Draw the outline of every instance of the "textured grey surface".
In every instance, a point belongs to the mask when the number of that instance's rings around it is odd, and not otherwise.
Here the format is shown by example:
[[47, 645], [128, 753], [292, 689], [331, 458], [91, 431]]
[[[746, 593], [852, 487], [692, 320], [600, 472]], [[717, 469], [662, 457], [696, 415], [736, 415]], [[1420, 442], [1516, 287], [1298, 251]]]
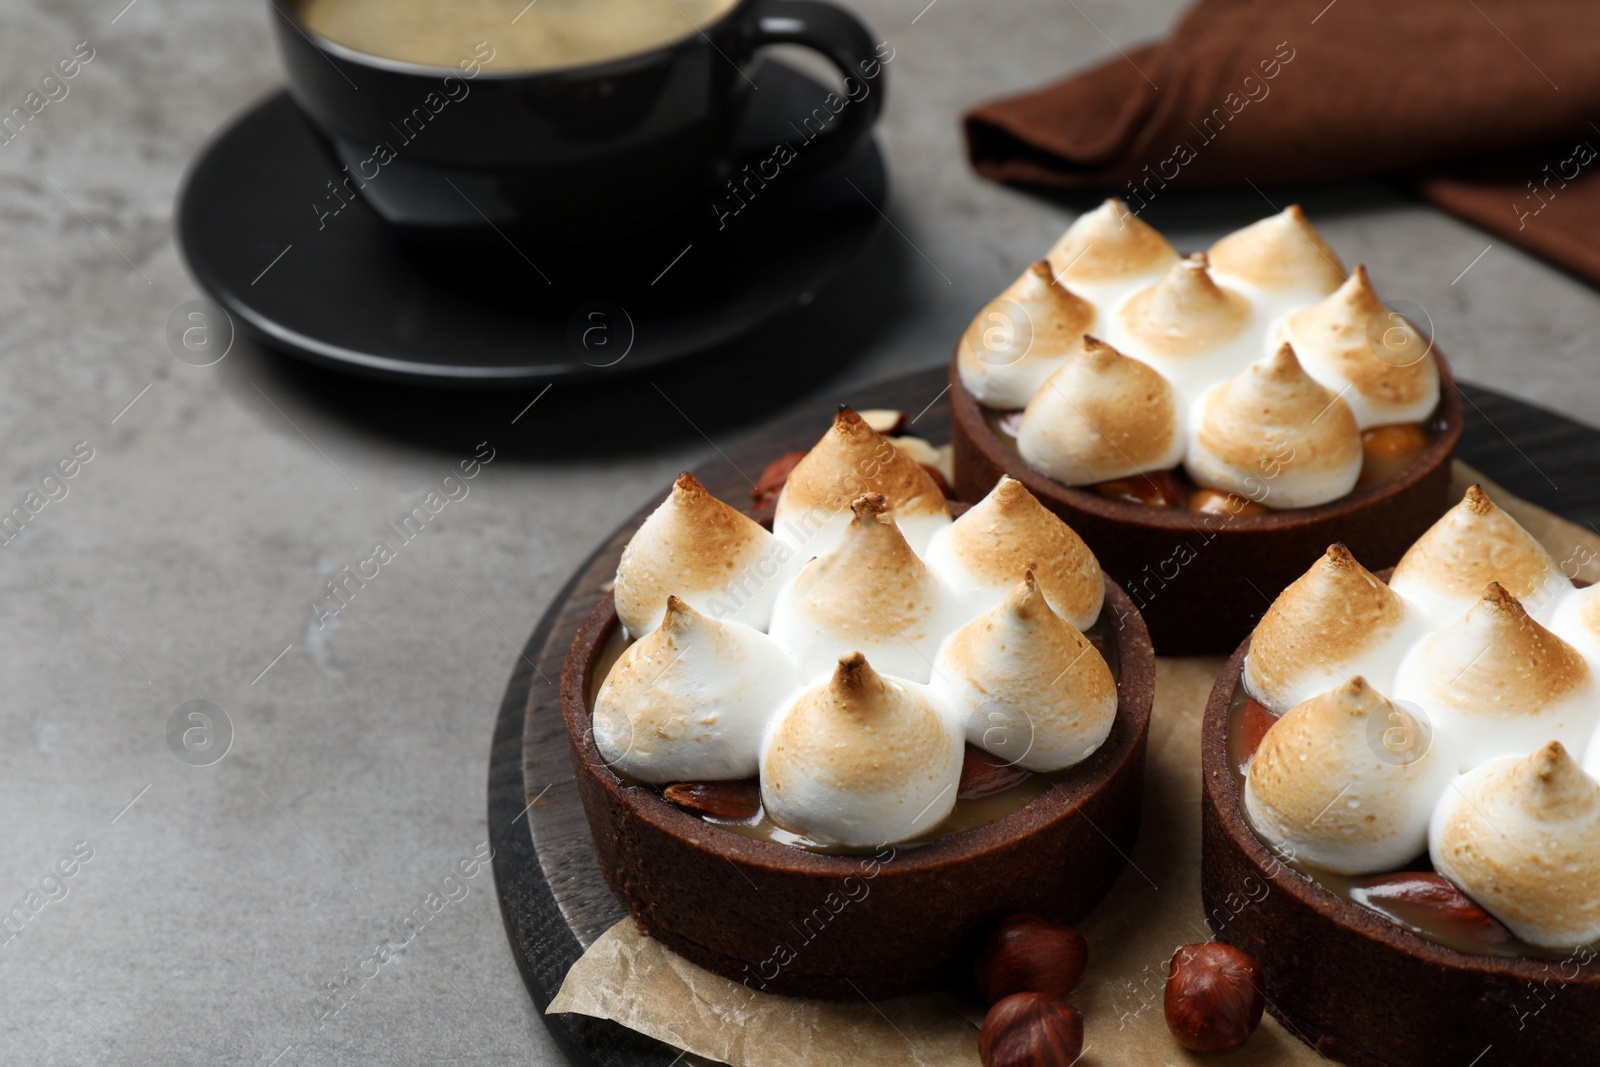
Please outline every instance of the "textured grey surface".
[[[399, 391], [307, 372], [241, 343], [220, 365], [195, 369], [170, 356], [162, 332], [171, 310], [196, 295], [172, 243], [173, 197], [186, 162], [221, 123], [280, 82], [264, 4], [251, 0], [72, 0], [9, 5], [0, 42], [0, 104], [9, 111], [76, 41], [90, 40], [96, 56], [0, 155], [0, 512], [20, 503], [48, 468], [83, 440], [95, 456], [0, 552], [0, 614], [0, 914], [23, 907], [22, 934], [0, 944], [0, 1062], [22, 1064], [555, 1062], [558, 1056], [522, 988], [502, 932], [489, 871], [453, 883], [450, 901], [320, 1029], [326, 986], [354, 972], [414, 913], [484, 838], [484, 780], [495, 707], [520, 642], [564, 577], [611, 527], [718, 441], [801, 399], [848, 398], [851, 385], [942, 361], [971, 312], [1047, 246], [1072, 211], [975, 180], [962, 160], [956, 115], [972, 101], [1039, 82], [1163, 30], [1176, 3], [860, 0], [857, 6], [895, 50], [884, 139], [895, 185], [893, 220], [868, 259], [807, 307], [698, 369], [546, 394], [512, 426], [533, 392], [479, 397]], [[1483, 235], [1375, 185], [1297, 194], [1347, 262], [1368, 262], [1382, 290], [1422, 307], [1463, 376], [1600, 424], [1600, 402], [1586, 348], [1600, 319], [1595, 292], [1499, 244], [1453, 281], [1491, 243]], [[485, 439], [496, 460], [323, 629], [309, 607], [333, 572], [370, 555], [373, 544]], [[1148, 217], [1188, 248], [1271, 209], [1252, 191], [1156, 201]], [[235, 733], [226, 758], [203, 769], [175, 759], [165, 733], [174, 709], [194, 698], [215, 701]], [[82, 841], [94, 852], [70, 880], [40, 883]]]

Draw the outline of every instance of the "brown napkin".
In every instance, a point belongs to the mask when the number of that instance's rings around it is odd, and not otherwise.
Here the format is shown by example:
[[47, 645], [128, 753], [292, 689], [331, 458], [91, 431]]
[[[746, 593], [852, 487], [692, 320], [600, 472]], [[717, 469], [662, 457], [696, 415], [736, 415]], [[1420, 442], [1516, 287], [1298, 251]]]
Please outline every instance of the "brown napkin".
[[980, 105], [964, 120], [970, 155], [977, 172], [996, 181], [1059, 188], [1097, 188], [1123, 196], [1136, 212], [1166, 189], [1207, 185], [1296, 183], [1396, 174], [1433, 203], [1600, 284], [1600, 2], [1579, 0], [1199, 0], [1164, 42], [1139, 48], [1037, 91]]

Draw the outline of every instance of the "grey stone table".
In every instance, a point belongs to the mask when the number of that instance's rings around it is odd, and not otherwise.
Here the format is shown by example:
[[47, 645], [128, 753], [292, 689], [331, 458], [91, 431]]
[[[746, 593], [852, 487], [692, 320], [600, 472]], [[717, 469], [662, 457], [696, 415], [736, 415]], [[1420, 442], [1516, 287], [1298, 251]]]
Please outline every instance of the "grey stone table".
[[[803, 309], [695, 367], [585, 388], [481, 395], [419, 393], [312, 372], [241, 343], [217, 366], [189, 367], [169, 354], [163, 331], [172, 309], [197, 295], [172, 245], [173, 196], [187, 160], [231, 116], [281, 81], [259, 0], [37, 0], [8, 6], [0, 42], [0, 112], [19, 106], [55, 61], [86, 40], [94, 56], [0, 153], [0, 514], [30, 502], [38, 513], [0, 545], [0, 915], [22, 915], [0, 933], [0, 1063], [48, 1064], [557, 1062], [558, 1054], [522, 988], [501, 928], [490, 872], [478, 869], [488, 748], [497, 702], [522, 638], [572, 567], [640, 502], [752, 424], [801, 401], [848, 396], [852, 385], [943, 361], [966, 318], [1060, 232], [1071, 210], [977, 181], [963, 164], [956, 116], [972, 101], [1031, 85], [1162, 31], [1177, 11], [1172, 1], [859, 0], [858, 7], [895, 51], [883, 137], [895, 187], [891, 221], [867, 258]], [[1441, 214], [1375, 186], [1169, 197], [1146, 216], [1192, 248], [1296, 195], [1348, 261], [1368, 263], [1387, 291], [1422, 308], [1464, 377], [1600, 424], [1590, 345], [1600, 318], [1595, 292]], [[316, 618], [326, 582], [370, 556], [375, 543], [477, 450], [493, 459], [335, 617]], [[210, 721], [214, 748], [184, 763], [170, 737], [173, 718], [201, 747]]]

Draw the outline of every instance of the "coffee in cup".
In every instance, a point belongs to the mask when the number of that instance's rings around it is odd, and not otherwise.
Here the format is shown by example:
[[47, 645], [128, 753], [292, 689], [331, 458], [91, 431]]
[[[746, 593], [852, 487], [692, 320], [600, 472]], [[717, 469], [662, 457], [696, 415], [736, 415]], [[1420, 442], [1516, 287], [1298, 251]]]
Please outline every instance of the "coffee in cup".
[[494, 49], [496, 71], [543, 71], [597, 64], [654, 50], [695, 34], [730, 11], [738, 0], [336, 0], [300, 0], [295, 9], [302, 24], [315, 34], [359, 52], [400, 62], [448, 68], [472, 53], [478, 42], [487, 42]]

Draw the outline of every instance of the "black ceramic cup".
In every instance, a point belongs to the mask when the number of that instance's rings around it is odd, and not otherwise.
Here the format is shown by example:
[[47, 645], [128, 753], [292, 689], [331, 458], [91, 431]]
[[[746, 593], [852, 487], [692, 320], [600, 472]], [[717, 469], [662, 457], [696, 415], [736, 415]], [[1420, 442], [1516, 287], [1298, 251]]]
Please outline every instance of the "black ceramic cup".
[[[312, 34], [297, 18], [290, 0], [269, 0], [291, 93], [334, 156], [328, 187], [309, 210], [332, 213], [358, 195], [405, 238], [435, 246], [524, 238], [594, 254], [702, 209], [711, 223], [742, 175], [809, 172], [837, 160], [868, 135], [884, 103], [884, 60], [861, 21], [821, 0], [742, 0], [712, 24], [656, 50], [599, 64], [533, 72], [495, 69], [493, 41], [485, 41], [455, 67], [417, 65], [362, 53]], [[845, 77], [844, 91], [819, 97], [817, 109], [797, 123], [793, 140], [754, 152], [736, 147], [738, 125], [754, 90], [750, 75], [758, 50], [776, 44], [800, 44], [822, 53]]]

